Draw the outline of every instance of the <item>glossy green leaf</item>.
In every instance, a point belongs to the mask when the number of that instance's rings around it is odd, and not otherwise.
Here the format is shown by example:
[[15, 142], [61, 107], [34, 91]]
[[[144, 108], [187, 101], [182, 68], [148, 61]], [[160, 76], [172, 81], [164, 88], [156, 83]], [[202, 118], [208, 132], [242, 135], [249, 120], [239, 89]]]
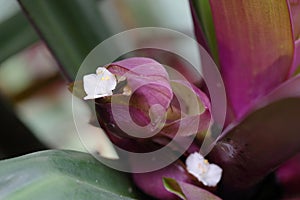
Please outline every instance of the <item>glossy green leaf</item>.
[[34, 30], [30, 25], [23, 13], [19, 12], [13, 16], [0, 24], [0, 63], [9, 57], [17, 53], [21, 50], [32, 44], [38, 40], [38, 37]]
[[80, 66], [83, 60], [94, 47], [109, 36], [108, 29], [97, 9], [98, 5], [96, 0], [90, 0], [86, 1], [78, 0], [41, 0], [32, 2], [31, 0], [18, 0], [23, 10], [42, 38], [46, 43], [53, 54], [55, 56], [61, 67], [62, 71], [69, 81], [73, 81]]
[[0, 199], [14, 200], [29, 199], [33, 200], [38, 199], [70, 199], [77, 200], [87, 199], [91, 200], [96, 199], [108, 199], [112, 200], [127, 199], [135, 199], [140, 198], [137, 193], [136, 189], [132, 185], [126, 174], [116, 171], [105, 166], [88, 154], [74, 151], [65, 151], [51, 150], [49, 151], [39, 152], [16, 158], [2, 161], [0, 163]]

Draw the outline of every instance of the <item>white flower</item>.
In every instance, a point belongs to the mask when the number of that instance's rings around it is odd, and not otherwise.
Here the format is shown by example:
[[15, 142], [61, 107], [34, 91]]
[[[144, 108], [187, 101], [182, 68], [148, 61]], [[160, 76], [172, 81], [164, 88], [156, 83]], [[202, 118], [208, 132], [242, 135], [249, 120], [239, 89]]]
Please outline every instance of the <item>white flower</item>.
[[222, 174], [222, 169], [218, 166], [214, 164], [209, 164], [209, 162], [199, 153], [195, 152], [191, 154], [187, 157], [186, 164], [188, 172], [194, 176], [201, 182], [205, 185], [208, 186], [216, 186], [219, 181], [220, 181]]
[[85, 100], [90, 99], [94, 99], [107, 96], [111, 96], [113, 94], [112, 91], [116, 88], [117, 82], [116, 77], [104, 67], [100, 67], [96, 69], [96, 74], [92, 74], [86, 75], [83, 78], [83, 83], [84, 89], [87, 95], [87, 96], [84, 97]]

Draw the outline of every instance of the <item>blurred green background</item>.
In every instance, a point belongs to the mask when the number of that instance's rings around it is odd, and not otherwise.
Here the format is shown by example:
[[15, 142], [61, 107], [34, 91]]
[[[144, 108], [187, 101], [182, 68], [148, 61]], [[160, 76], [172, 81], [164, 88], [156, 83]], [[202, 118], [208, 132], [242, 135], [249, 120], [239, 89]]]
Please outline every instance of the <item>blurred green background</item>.
[[[0, 145], [0, 154], [1, 158], [5, 158], [24, 154], [33, 151], [45, 148], [68, 149], [85, 151], [78, 137], [75, 126], [73, 121], [71, 104], [72, 98], [71, 94], [67, 88], [67, 82], [60, 72], [57, 64], [44, 42], [40, 40], [38, 35], [22, 12], [17, 1], [13, 0], [0, 0], [0, 94], [5, 112], [0, 113], [2, 121], [0, 121], [2, 135]], [[182, 32], [193, 37], [192, 21], [189, 9], [188, 1], [160, 0], [102, 0], [96, 2], [97, 10], [100, 14], [102, 23], [102, 40], [110, 36], [126, 30], [138, 27], [147, 27], [151, 26], [168, 28]], [[17, 141], [23, 143], [27, 142], [24, 135], [15, 129], [18, 123], [25, 125], [23, 129], [37, 137], [42, 143], [36, 146], [28, 141], [29, 149], [23, 148]], [[5, 114], [6, 110], [12, 113], [19, 119], [16, 119]], [[81, 0], [81, 4], [87, 1]], [[31, 1], [33, 5], [36, 1]], [[88, 109], [83, 106], [83, 109]]]

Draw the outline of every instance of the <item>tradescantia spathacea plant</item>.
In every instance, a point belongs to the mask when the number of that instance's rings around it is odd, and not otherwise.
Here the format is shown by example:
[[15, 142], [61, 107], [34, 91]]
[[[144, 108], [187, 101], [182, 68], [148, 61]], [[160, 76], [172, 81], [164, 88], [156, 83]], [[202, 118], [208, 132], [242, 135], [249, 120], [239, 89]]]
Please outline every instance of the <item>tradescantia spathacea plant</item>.
[[[280, 167], [286, 161], [300, 151], [300, 127], [299, 123], [300, 111], [300, 76], [296, 74], [300, 66], [300, 2], [296, 0], [262, 0], [245, 1], [235, 0], [216, 0], [204, 1], [190, 0], [197, 40], [211, 55], [218, 66], [224, 81], [227, 95], [228, 105], [226, 124], [221, 135], [215, 142], [215, 146], [206, 159], [198, 153], [203, 137], [203, 133], [208, 129], [211, 118], [210, 111], [209, 95], [190, 83], [179, 80], [170, 80], [162, 65], [152, 59], [138, 57], [127, 59], [98, 68], [96, 74], [86, 75], [83, 81], [86, 94], [85, 99], [96, 99], [96, 106], [99, 122], [112, 141], [125, 149], [137, 152], [148, 152], [158, 148], [172, 138], [179, 123], [184, 124], [183, 138], [197, 133], [195, 141], [182, 158], [169, 166], [157, 171], [139, 174], [132, 174], [133, 179], [139, 188], [151, 196], [161, 199], [219, 199], [215, 194], [228, 199], [250, 198], [254, 196], [264, 178], [279, 167], [277, 178], [279, 182], [285, 188], [289, 188], [289, 177], [293, 178], [292, 182], [293, 192], [299, 190], [300, 176], [285, 175], [300, 169], [297, 157]], [[178, 106], [172, 90], [172, 84], [177, 84], [185, 90], [195, 95], [202, 106], [201, 111], [197, 114], [188, 113], [191, 108], [186, 101], [187, 110], [182, 111]], [[149, 136], [159, 127], [160, 131], [154, 138], [137, 140], [124, 132], [120, 126], [127, 126], [134, 134]], [[126, 108], [129, 106], [130, 115], [136, 124], [146, 127], [141, 132], [137, 127], [131, 127]], [[118, 111], [117, 120], [112, 115], [112, 97], [117, 100], [113, 102]], [[197, 131], [189, 131], [197, 118]], [[115, 126], [116, 121], [125, 123]]]
[[[205, 158], [199, 152], [200, 146], [213, 118], [211, 112], [210, 95], [205, 88], [194, 85], [191, 76], [186, 80], [172, 79], [161, 64], [151, 58], [137, 57], [123, 60], [95, 69], [95, 74], [88, 74], [83, 79], [86, 100], [95, 99], [98, 121], [113, 143], [122, 148], [134, 152], [151, 152], [169, 143], [174, 138], [174, 134], [181, 125], [181, 138], [195, 136], [193, 143], [179, 159], [170, 165], [154, 172], [132, 174], [133, 181], [143, 192], [157, 199], [269, 199], [274, 197], [261, 195], [266, 188], [265, 183], [269, 174], [274, 172], [280, 187], [286, 195], [298, 195], [300, 179], [299, 171], [300, 129], [299, 119], [300, 113], [300, 79], [299, 75], [300, 55], [300, 5], [299, 0], [190, 0], [191, 9], [195, 27], [195, 34], [198, 41], [207, 51], [218, 66], [225, 84], [228, 104], [226, 123], [211, 152]], [[40, 1], [35, 5], [26, 0], [19, 0], [22, 6], [59, 60], [68, 57], [60, 64], [65, 67], [79, 64], [82, 54], [78, 51], [94, 45], [86, 41], [104, 31], [95, 26], [82, 32], [71, 29], [64, 35], [65, 22], [57, 26], [54, 21], [65, 21], [58, 18], [66, 15], [78, 18], [65, 24], [83, 21], [78, 10], [88, 13], [84, 19], [85, 24], [89, 24], [90, 16], [96, 13], [93, 1]], [[59, 9], [59, 5], [63, 8], [59, 15], [47, 15], [49, 8]], [[71, 6], [75, 7], [74, 12], [63, 12]], [[180, 146], [169, 146], [175, 152]], [[113, 115], [112, 107], [117, 111], [118, 115]], [[83, 44], [73, 47], [78, 41]], [[75, 50], [76, 54], [67, 54]], [[279, 193], [272, 189], [270, 193]], [[71, 39], [71, 46], [66, 46]], [[64, 36], [57, 40], [59, 34]], [[72, 68], [69, 72], [77, 71]], [[46, 25], [53, 25], [47, 29]], [[190, 96], [196, 101], [192, 102]], [[295, 155], [295, 157], [286, 162], [290, 158]]]

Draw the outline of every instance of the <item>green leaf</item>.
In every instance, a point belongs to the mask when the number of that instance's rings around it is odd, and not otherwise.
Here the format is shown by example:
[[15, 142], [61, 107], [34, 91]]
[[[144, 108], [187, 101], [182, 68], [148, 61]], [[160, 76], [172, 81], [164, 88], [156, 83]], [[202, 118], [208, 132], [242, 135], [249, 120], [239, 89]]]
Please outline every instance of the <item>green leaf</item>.
[[107, 30], [108, 30], [105, 23], [97, 10], [98, 5], [96, 0], [83, 1], [81, 0], [42, 0], [33, 2], [30, 0], [19, 0], [19, 2], [27, 16], [35, 27], [43, 40], [45, 41], [49, 48], [56, 58], [62, 69], [62, 71], [69, 81], [73, 81], [80, 66], [83, 60], [92, 49], [110, 35]]
[[30, 25], [23, 14], [23, 13], [19, 12], [13, 16], [0, 24], [0, 63], [9, 57], [37, 41], [38, 37], [34, 30]]
[[166, 189], [170, 192], [176, 195], [182, 199], [187, 200], [193, 200], [197, 199], [204, 200], [221, 200], [220, 198], [206, 190], [194, 185], [180, 181], [170, 178], [163, 178], [163, 182]]
[[50, 150], [31, 154], [13, 159], [5, 160], [0, 162], [0, 199], [14, 200], [23, 199], [72, 199], [76, 200], [87, 199], [91, 200], [96, 199], [108, 199], [112, 200], [127, 199], [137, 199], [139, 194], [132, 185], [126, 174], [116, 171], [105, 166], [88, 154], [74, 151], [68, 151]]
[[163, 178], [163, 182], [164, 186], [166, 189], [168, 191], [172, 193], [177, 195], [178, 196], [183, 199], [186, 199], [184, 194], [181, 189], [179, 185], [176, 181], [175, 179], [169, 178]]
[[218, 56], [217, 44], [215, 31], [214, 26], [211, 9], [210, 7], [209, 0], [192, 0], [191, 2], [198, 16], [199, 20], [201, 26], [208, 43], [209, 48], [211, 52], [212, 56], [214, 60], [217, 64], [219, 63]]

